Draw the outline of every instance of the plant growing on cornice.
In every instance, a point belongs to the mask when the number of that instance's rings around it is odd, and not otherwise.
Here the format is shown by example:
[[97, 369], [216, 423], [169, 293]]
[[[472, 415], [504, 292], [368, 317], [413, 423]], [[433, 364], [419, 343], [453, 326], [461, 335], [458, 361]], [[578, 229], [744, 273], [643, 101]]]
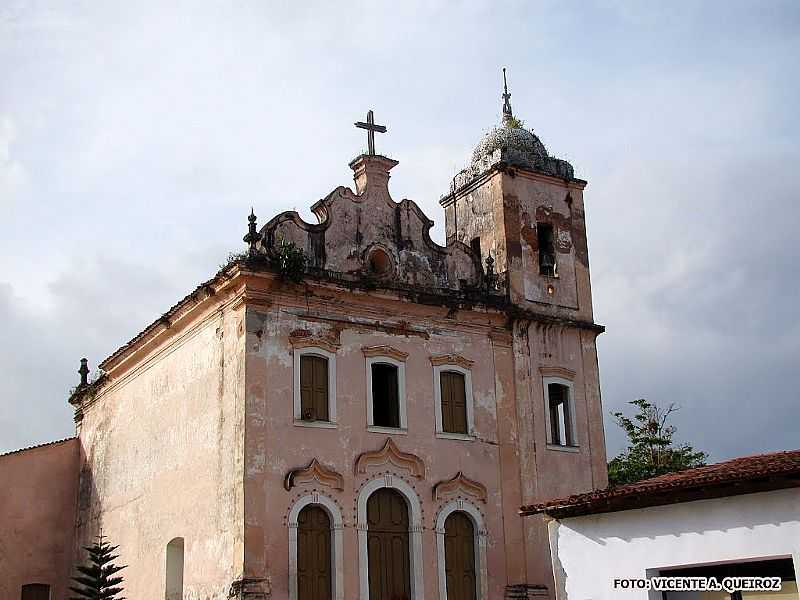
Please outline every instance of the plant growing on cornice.
[[704, 465], [709, 456], [704, 452], [695, 450], [691, 445], [685, 443], [679, 446], [673, 446], [673, 437], [676, 431], [676, 427], [667, 424], [671, 414], [679, 409], [672, 403], [666, 408], [662, 408], [642, 398], [628, 402], [639, 409], [632, 419], [619, 412], [611, 413], [617, 423], [625, 432], [628, 438], [628, 447], [608, 463], [609, 486], [632, 483], [637, 481]]
[[293, 243], [280, 239], [276, 245], [274, 251], [273, 263], [282, 278], [298, 283], [302, 280], [305, 272], [307, 262], [307, 258], [304, 251]]
[[248, 258], [249, 254], [246, 250], [241, 252], [230, 252], [227, 257], [225, 262], [219, 265], [219, 271], [223, 271], [228, 268], [232, 264]]
[[526, 126], [524, 121], [514, 116], [510, 116], [507, 121], [507, 126], [513, 128], [518, 128], [522, 129]]

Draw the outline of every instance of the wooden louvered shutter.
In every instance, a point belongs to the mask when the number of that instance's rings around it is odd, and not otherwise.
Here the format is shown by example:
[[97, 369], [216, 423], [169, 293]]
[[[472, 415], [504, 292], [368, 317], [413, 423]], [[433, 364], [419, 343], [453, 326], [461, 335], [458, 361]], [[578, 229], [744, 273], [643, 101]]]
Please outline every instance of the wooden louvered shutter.
[[447, 600], [475, 600], [477, 593], [477, 578], [475, 560], [474, 528], [471, 520], [465, 513], [457, 511], [451, 514], [445, 521], [445, 568]]
[[327, 513], [318, 506], [312, 505], [304, 508], [298, 516], [298, 540], [297, 563], [298, 600], [330, 600], [332, 596], [331, 539], [331, 524]]
[[440, 373], [442, 426], [443, 432], [468, 434], [465, 380], [465, 376], [459, 373], [447, 371]]
[[410, 538], [408, 509], [405, 501], [395, 490], [383, 488], [373, 493], [367, 501], [367, 533], [369, 598], [377, 600], [411, 600]]
[[326, 358], [310, 355], [300, 357], [301, 419], [306, 420], [318, 420], [325, 421], [329, 420], [328, 401], [328, 362]]

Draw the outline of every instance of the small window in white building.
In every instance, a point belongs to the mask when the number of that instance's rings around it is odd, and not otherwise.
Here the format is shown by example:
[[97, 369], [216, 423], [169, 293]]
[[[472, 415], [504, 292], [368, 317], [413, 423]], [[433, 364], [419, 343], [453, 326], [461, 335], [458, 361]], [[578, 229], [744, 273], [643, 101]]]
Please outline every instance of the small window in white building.
[[183, 600], [184, 553], [184, 538], [175, 538], [167, 544], [166, 551], [166, 571], [165, 594], [165, 600]]
[[553, 445], [564, 446], [576, 446], [574, 424], [574, 412], [572, 404], [571, 391], [570, 387], [561, 383], [550, 382], [546, 384], [547, 403], [549, 418], [549, 432], [550, 436], [549, 443]]

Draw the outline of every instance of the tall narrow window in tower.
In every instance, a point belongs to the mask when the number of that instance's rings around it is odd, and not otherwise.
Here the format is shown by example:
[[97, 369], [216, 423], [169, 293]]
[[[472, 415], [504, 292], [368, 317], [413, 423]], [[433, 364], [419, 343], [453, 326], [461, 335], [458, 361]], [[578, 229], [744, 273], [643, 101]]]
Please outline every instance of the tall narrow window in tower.
[[298, 519], [297, 580], [298, 600], [330, 600], [332, 596], [332, 558], [331, 545], [332, 531], [330, 517], [322, 507], [317, 505], [308, 505], [299, 512]]
[[372, 383], [372, 404], [373, 425], [380, 427], [400, 428], [400, 413], [398, 383], [398, 367], [385, 363], [373, 363], [371, 367]]
[[166, 566], [165, 573], [166, 577], [165, 586], [165, 600], [183, 600], [184, 553], [184, 538], [175, 538], [167, 544], [166, 551]]
[[547, 383], [547, 394], [550, 429], [550, 438], [549, 442], [554, 445], [563, 446], [576, 446], [573, 422], [573, 413], [569, 386], [558, 383]]
[[482, 263], [481, 241], [480, 237], [475, 237], [470, 241], [470, 246], [472, 250], [478, 257]]
[[442, 424], [442, 431], [448, 433], [468, 434], [468, 428], [465, 376], [460, 373], [452, 371], [443, 371], [440, 376]]
[[307, 354], [300, 357], [301, 418], [305, 421], [329, 421], [329, 392], [328, 388], [329, 380], [327, 358], [311, 354]]
[[553, 277], [557, 276], [557, 268], [555, 248], [555, 242], [553, 226], [547, 223], [537, 223], [537, 235], [539, 250], [539, 270], [540, 274]]
[[21, 594], [21, 600], [50, 600], [50, 586], [46, 584], [36, 583], [31, 584], [22, 585]]

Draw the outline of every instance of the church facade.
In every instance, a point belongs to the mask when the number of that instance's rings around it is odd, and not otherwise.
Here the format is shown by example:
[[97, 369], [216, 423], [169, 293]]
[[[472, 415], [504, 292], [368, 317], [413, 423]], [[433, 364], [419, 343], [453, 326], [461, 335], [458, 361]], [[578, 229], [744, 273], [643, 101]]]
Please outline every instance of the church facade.
[[[606, 486], [606, 463], [595, 339], [603, 328], [593, 322], [582, 182], [567, 162], [551, 157], [536, 135], [516, 125], [506, 91], [503, 123], [489, 132], [443, 198], [447, 243], [441, 247], [428, 237], [432, 222], [412, 200], [393, 201], [389, 193], [389, 175], [398, 162], [374, 152], [374, 119], [359, 124], [370, 131], [369, 151], [351, 161], [356, 189], [340, 187], [311, 207], [319, 223], [307, 223], [295, 212], [281, 213], [259, 229], [252, 214], [245, 251], [99, 365], [103, 374], [93, 383], [84, 378], [69, 400], [75, 408], [76, 439], [64, 443], [64, 470], [74, 469], [74, 498], [65, 493], [76, 526], [63, 534], [69, 562], [25, 576], [49, 581], [27, 581], [11, 573], [12, 599], [25, 584], [49, 585], [53, 599], [65, 597], [66, 579], [83, 546], [101, 532], [120, 547], [126, 597], [141, 599], [449, 599], [554, 598], [547, 529], [541, 517], [521, 517], [519, 507]], [[24, 451], [9, 458], [29, 461]]]

